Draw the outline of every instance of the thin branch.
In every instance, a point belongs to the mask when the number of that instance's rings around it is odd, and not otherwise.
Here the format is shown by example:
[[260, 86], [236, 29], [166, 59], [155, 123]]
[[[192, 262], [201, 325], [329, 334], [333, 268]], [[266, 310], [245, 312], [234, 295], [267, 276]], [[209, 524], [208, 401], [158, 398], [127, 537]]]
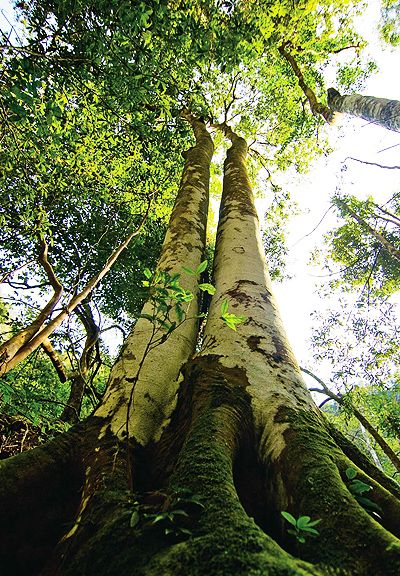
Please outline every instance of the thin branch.
[[357, 50], [361, 48], [361, 44], [359, 42], [358, 44], [346, 46], [342, 48], [334, 50], [331, 51], [332, 54], [337, 54], [343, 51], [350, 49], [355, 49]]
[[368, 165], [375, 166], [384, 169], [400, 169], [400, 166], [396, 165], [392, 166], [384, 165], [377, 163], [366, 161], [352, 157], [347, 157], [344, 159], [344, 163], [347, 160], [351, 160]]
[[[321, 379], [312, 372], [309, 370], [305, 368], [300, 366], [300, 370], [304, 373], [310, 376], [322, 386], [323, 392], [325, 395], [329, 396], [330, 399], [334, 400], [339, 403], [342, 401], [341, 396], [332, 392], [322, 379]], [[313, 391], [322, 392], [321, 390], [315, 389]]]
[[322, 217], [317, 224], [310, 232], [303, 236], [293, 244], [290, 248], [291, 249], [297, 245], [300, 242], [314, 233], [318, 228], [331, 209], [333, 208], [333, 204], [331, 204], [325, 212]]

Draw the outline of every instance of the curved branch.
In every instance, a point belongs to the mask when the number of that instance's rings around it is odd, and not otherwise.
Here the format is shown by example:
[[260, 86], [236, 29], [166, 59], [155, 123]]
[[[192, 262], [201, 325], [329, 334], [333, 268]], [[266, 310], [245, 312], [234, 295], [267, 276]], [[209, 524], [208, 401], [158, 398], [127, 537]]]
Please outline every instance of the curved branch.
[[302, 72], [293, 56], [285, 49], [284, 45], [282, 45], [277, 49], [289, 64], [298, 80], [298, 84], [307, 98], [313, 115], [320, 114], [325, 120], [325, 121], [331, 124], [334, 120], [334, 112], [330, 108], [318, 101], [318, 100], [314, 92], [306, 83]]
[[40, 331], [36, 331], [34, 336], [27, 341], [23, 346], [19, 346], [17, 353], [9, 360], [3, 363], [0, 367], [0, 375], [4, 374], [10, 370], [21, 361], [41, 345], [43, 341], [51, 335], [54, 331], [64, 320], [95, 288], [109, 271], [122, 252], [126, 249], [133, 237], [139, 234], [147, 218], [150, 207], [150, 201], [147, 209], [137, 229], [129, 235], [109, 257], [103, 269], [97, 274], [91, 278], [82, 291], [75, 295], [60, 313], [44, 327]]
[[48, 245], [44, 238], [40, 238], [38, 261], [45, 271], [48, 279], [54, 291], [53, 295], [34, 321], [0, 346], [0, 377], [8, 372], [17, 362], [14, 361], [21, 351], [35, 336], [42, 328], [45, 321], [50, 317], [61, 298], [63, 290], [63, 286], [57, 277], [48, 258]]

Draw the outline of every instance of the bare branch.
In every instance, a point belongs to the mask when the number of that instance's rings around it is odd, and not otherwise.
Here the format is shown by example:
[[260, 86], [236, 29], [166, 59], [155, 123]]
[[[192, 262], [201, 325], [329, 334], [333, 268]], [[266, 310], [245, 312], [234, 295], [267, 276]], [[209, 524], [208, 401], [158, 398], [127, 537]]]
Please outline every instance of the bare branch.
[[394, 165], [395, 166], [381, 165], [382, 164], [366, 161], [352, 157], [346, 157], [344, 161], [349, 160], [355, 161], [361, 163], [368, 165], [375, 166], [384, 169], [400, 169], [400, 166]]

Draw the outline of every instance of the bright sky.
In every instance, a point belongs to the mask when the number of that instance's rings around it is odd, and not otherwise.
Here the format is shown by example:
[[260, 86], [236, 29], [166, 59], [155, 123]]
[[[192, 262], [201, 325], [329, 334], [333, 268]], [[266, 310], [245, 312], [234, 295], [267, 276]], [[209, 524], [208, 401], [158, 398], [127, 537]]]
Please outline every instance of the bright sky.
[[[400, 133], [392, 132], [357, 118], [340, 115], [335, 125], [328, 128], [330, 145], [336, 150], [327, 158], [316, 162], [308, 175], [300, 177], [298, 184], [290, 188], [291, 195], [307, 213], [295, 218], [291, 226], [291, 234], [288, 245], [293, 246], [289, 254], [289, 272], [294, 276], [293, 280], [275, 286], [275, 292], [289, 337], [299, 362], [304, 365], [308, 361], [313, 365], [307, 341], [311, 331], [310, 313], [315, 309], [322, 310], [326, 304], [315, 293], [317, 284], [326, 272], [307, 266], [311, 251], [321, 244], [321, 235], [335, 225], [335, 218], [329, 214], [315, 232], [305, 238], [317, 225], [330, 205], [330, 199], [338, 185], [345, 194], [353, 194], [361, 199], [371, 195], [379, 202], [384, 202], [395, 192], [400, 190], [400, 170], [386, 170], [345, 159], [351, 157], [387, 165], [400, 165]], [[379, 2], [371, 1], [359, 24], [359, 31], [369, 42], [368, 50], [377, 63], [379, 71], [368, 80], [361, 94], [400, 100], [400, 78], [399, 73], [400, 49], [384, 49], [377, 36], [376, 23], [379, 16]], [[347, 172], [341, 172], [344, 162], [347, 166]], [[319, 374], [328, 380], [330, 374]], [[326, 78], [328, 87], [332, 79]]]
[[[400, 190], [400, 171], [379, 169], [350, 161], [346, 162], [348, 169], [340, 182], [341, 170], [348, 156], [388, 165], [400, 165], [400, 134], [389, 131], [356, 118], [350, 118], [343, 115], [334, 126], [327, 128], [330, 141], [335, 150], [328, 158], [318, 161], [308, 175], [299, 177], [288, 185], [293, 199], [300, 203], [303, 213], [292, 222], [288, 245], [292, 247], [289, 254], [289, 272], [295, 277], [290, 281], [275, 285], [275, 292], [290, 340], [300, 363], [312, 362], [307, 343], [311, 330], [310, 313], [316, 309], [323, 309], [324, 305], [315, 294], [315, 285], [322, 280], [318, 277], [326, 273], [307, 266], [312, 249], [321, 244], [321, 234], [334, 226], [335, 220], [330, 214], [314, 233], [306, 237], [316, 226], [330, 205], [330, 198], [340, 183], [342, 192], [358, 195], [361, 199], [371, 194], [379, 201], [384, 201], [395, 191]], [[367, 81], [363, 94], [400, 100], [399, 49], [384, 49], [377, 38], [376, 23], [379, 17], [379, 1], [372, 0], [359, 23], [359, 32], [369, 41], [369, 51], [378, 64], [379, 71]], [[7, 28], [4, 16], [12, 20], [12, 1], [0, 0], [0, 28]], [[328, 69], [326, 80], [328, 87], [333, 82]], [[319, 374], [328, 380], [330, 374]], [[261, 216], [265, 210], [260, 202]]]

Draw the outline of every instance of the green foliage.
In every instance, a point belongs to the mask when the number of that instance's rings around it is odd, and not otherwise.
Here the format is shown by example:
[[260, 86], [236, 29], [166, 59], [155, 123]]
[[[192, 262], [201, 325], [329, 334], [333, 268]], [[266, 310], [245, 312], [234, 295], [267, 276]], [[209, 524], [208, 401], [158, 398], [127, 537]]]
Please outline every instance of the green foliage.
[[345, 471], [346, 476], [348, 480], [347, 486], [349, 490], [354, 497], [361, 506], [369, 513], [379, 518], [382, 510], [378, 505], [369, 498], [365, 497], [364, 494], [369, 492], [372, 490], [372, 486], [369, 485], [362, 481], [356, 478], [357, 472], [354, 468], [349, 467]]
[[[240, 133], [258, 140], [254, 145], [268, 164], [280, 170], [292, 166], [305, 171], [313, 157], [326, 151], [320, 119], [308, 113], [303, 106], [303, 94], [277, 49], [288, 38], [311, 87], [321, 96], [324, 92], [322, 69], [332, 52], [359, 40], [350, 26], [358, 1], [314, 2], [216, 2], [212, 0], [128, 2], [121, 0], [84, 2], [30, 0], [18, 4], [25, 28], [15, 47], [4, 38], [0, 94], [2, 102], [0, 156], [0, 238], [2, 262], [0, 273], [13, 283], [11, 306], [18, 306], [18, 320], [12, 319], [11, 329], [15, 331], [32, 319], [51, 293], [47, 276], [37, 263], [39, 239], [47, 239], [50, 261], [66, 292], [60, 306], [102, 268], [110, 253], [137, 225], [151, 202], [147, 223], [94, 293], [91, 300], [99, 312], [100, 325], [116, 323], [126, 328], [137, 318], [149, 290], [151, 309], [146, 318], [154, 324], [161, 340], [185, 319], [193, 295], [181, 287], [179, 275], [145, 273], [147, 285], [142, 285], [143, 271], [155, 269], [183, 162], [181, 152], [193, 142], [190, 128], [178, 115], [185, 104], [195, 113], [217, 120], [232, 119]], [[286, 220], [283, 198], [271, 223], [267, 246], [282, 272], [282, 225]], [[223, 302], [220, 317], [231, 330], [247, 319], [230, 312]], [[199, 282], [199, 289], [211, 296], [216, 291], [210, 282]], [[201, 275], [208, 264], [203, 262], [197, 270], [185, 270], [188, 274]], [[27, 373], [21, 376], [21, 382], [29, 378], [30, 364], [26, 364]], [[63, 331], [58, 332], [59, 343], [65, 343]]]
[[152, 314], [142, 313], [140, 316], [159, 326], [166, 331], [162, 338], [164, 340], [178, 325], [184, 321], [187, 316], [188, 306], [184, 307], [185, 304], [189, 305], [194, 297], [193, 293], [184, 289], [180, 284], [180, 274], [170, 274], [163, 270], [158, 270], [153, 276], [149, 269], [145, 269], [144, 273], [147, 279], [142, 284], [149, 289], [149, 301], [152, 308]]
[[294, 527], [293, 529], [287, 529], [288, 533], [294, 535], [299, 543], [305, 543], [308, 536], [315, 537], [319, 535], [319, 532], [313, 527], [319, 524], [322, 521], [319, 519], [311, 521], [311, 517], [307, 516], [299, 516], [297, 520], [293, 515], [285, 511], [281, 511], [281, 515], [285, 518], [286, 521]]
[[291, 201], [289, 192], [283, 192], [278, 186], [272, 186], [273, 196], [271, 203], [265, 214], [265, 222], [263, 236], [263, 241], [270, 274], [272, 280], [282, 281], [287, 278], [285, 271], [286, 266], [285, 262], [288, 250], [286, 244], [286, 239], [289, 221], [292, 216], [298, 214], [298, 209], [296, 204]]
[[[400, 245], [400, 197], [396, 194], [383, 206], [379, 206], [371, 197], [364, 201], [359, 200], [352, 196], [334, 197], [333, 202], [344, 222], [331, 232], [326, 235], [325, 240], [326, 250], [323, 256], [328, 271], [337, 275], [340, 264], [339, 279], [330, 283], [334, 287], [341, 283], [351, 287], [365, 285], [369, 292], [388, 296], [398, 290], [398, 280], [400, 273], [400, 262], [382, 244], [371, 232], [370, 227], [385, 238], [395, 249]], [[346, 207], [347, 206], [352, 210], [363, 220], [364, 224], [357, 221]]]
[[399, 0], [382, 0], [381, 5], [381, 15], [380, 30], [383, 40], [393, 46], [398, 46], [400, 43], [400, 4]]
[[171, 538], [175, 541], [180, 541], [191, 537], [193, 528], [196, 524], [204, 506], [199, 497], [186, 489], [179, 489], [168, 494], [163, 492], [147, 493], [133, 503], [133, 510], [130, 520], [130, 527], [137, 532], [152, 529], [159, 531], [166, 537]]
[[238, 316], [233, 313], [228, 312], [229, 307], [229, 303], [226, 298], [222, 303], [220, 312], [221, 318], [228, 327], [235, 331], [237, 330], [237, 326], [248, 319], [246, 316]]
[[356, 298], [350, 294], [344, 294], [337, 301], [334, 308], [312, 313], [314, 321], [311, 341], [314, 357], [317, 362], [329, 367], [331, 378], [335, 383], [338, 390], [343, 393], [349, 392], [359, 386], [374, 386], [380, 389], [385, 389], [396, 379], [400, 358], [400, 343], [398, 331], [398, 319], [395, 305], [386, 299], [368, 297]]

